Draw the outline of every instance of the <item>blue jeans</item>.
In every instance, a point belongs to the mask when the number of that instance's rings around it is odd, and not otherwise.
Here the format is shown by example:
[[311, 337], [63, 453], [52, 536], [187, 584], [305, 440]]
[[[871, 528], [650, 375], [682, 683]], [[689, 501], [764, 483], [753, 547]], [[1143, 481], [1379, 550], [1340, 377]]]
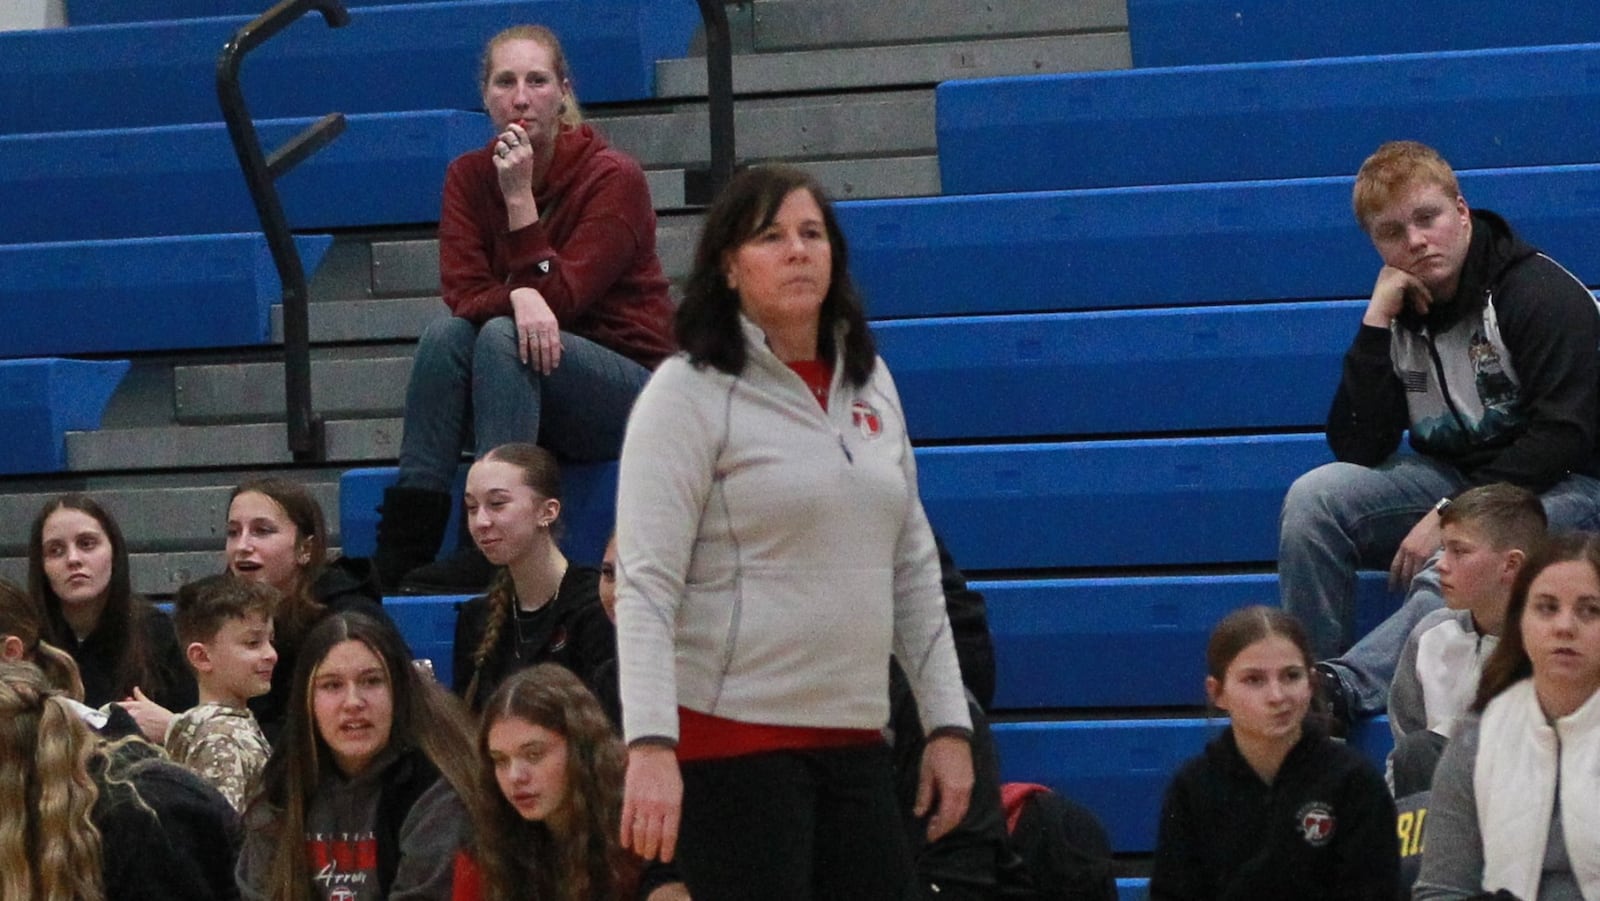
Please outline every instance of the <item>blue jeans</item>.
[[512, 442], [537, 443], [564, 458], [583, 461], [613, 459], [619, 454], [625, 425], [633, 403], [651, 373], [645, 367], [591, 340], [563, 331], [561, 362], [548, 376], [521, 362], [517, 352], [514, 321], [508, 317], [493, 318], [480, 328], [461, 318], [449, 317], [432, 322], [420, 337], [407, 390], [397, 484], [407, 487], [449, 492], [463, 450], [471, 448], [476, 458], [499, 445]]
[[[1432, 559], [1412, 581], [1402, 607], [1352, 647], [1357, 569], [1388, 569], [1401, 541], [1439, 498], [1459, 492], [1469, 484], [1456, 468], [1419, 454], [1392, 457], [1375, 468], [1337, 462], [1318, 467], [1297, 480], [1288, 492], [1280, 519], [1279, 582], [1283, 607], [1298, 617], [1307, 630], [1315, 656], [1327, 660], [1342, 680], [1357, 714], [1376, 714], [1386, 710], [1389, 685], [1405, 642], [1419, 619], [1444, 605]], [[1600, 528], [1600, 480], [1574, 473], [1541, 496], [1552, 529]]]

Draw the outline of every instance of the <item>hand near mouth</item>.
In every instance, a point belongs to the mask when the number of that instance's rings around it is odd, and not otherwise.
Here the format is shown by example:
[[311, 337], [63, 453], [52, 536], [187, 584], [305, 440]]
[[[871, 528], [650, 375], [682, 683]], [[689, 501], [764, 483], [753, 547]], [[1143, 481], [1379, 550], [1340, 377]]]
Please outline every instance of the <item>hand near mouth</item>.
[[1387, 329], [1406, 307], [1410, 307], [1419, 315], [1426, 315], [1433, 302], [1433, 295], [1417, 276], [1397, 267], [1385, 265], [1380, 271], [1374, 286], [1369, 305], [1363, 317], [1363, 324]]

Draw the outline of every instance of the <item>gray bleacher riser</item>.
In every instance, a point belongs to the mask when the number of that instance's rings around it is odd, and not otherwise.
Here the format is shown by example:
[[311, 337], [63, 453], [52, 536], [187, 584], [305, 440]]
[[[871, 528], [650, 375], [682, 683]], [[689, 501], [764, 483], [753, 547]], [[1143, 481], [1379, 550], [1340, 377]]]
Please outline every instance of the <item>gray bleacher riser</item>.
[[[143, 552], [207, 549], [219, 554], [225, 538], [226, 507], [233, 488], [247, 473], [235, 473], [229, 478], [207, 484], [133, 485], [121, 487], [82, 486], [115, 517], [131, 550]], [[52, 497], [71, 488], [63, 484], [59, 490], [0, 493], [0, 557], [25, 556], [32, 519]], [[338, 511], [338, 473], [305, 471], [296, 474], [326, 511]], [[329, 515], [330, 541], [337, 542], [338, 517]]]
[[[735, 106], [736, 149], [740, 160], [777, 158], [790, 159], [927, 155], [936, 148], [935, 98], [932, 88], [796, 98], [741, 100]], [[709, 158], [709, 115], [702, 101], [664, 108], [653, 107], [624, 115], [596, 117], [597, 127], [617, 146], [637, 158], [645, 168], [703, 165]]]
[[[930, 85], [953, 77], [974, 78], [1049, 72], [1082, 71], [1128, 68], [1133, 64], [1127, 33], [1113, 32], [986, 40], [971, 40], [851, 49], [812, 50], [736, 55], [733, 62], [733, 82], [736, 93], [761, 94], [906, 85]], [[656, 96], [661, 99], [705, 96], [706, 70], [704, 59], [659, 60], [656, 67]]]
[[[178, 366], [174, 371], [177, 421], [184, 424], [195, 424], [282, 419], [284, 412], [284, 366], [279, 362]], [[312, 397], [316, 410], [329, 417], [378, 414], [398, 417], [402, 410], [414, 346], [403, 345], [385, 349], [385, 356], [353, 359], [314, 359], [312, 365]]]
[[[79, 472], [113, 471], [136, 469], [161, 470], [218, 467], [284, 466], [294, 462], [285, 442], [285, 429], [283, 423], [248, 423], [212, 426], [158, 426], [69, 433], [66, 444], [69, 469]], [[402, 423], [396, 418], [332, 420], [326, 423], [328, 463], [335, 465], [397, 459]]]
[[[449, 315], [447, 309], [438, 297], [402, 298], [328, 301], [310, 304], [308, 313], [311, 342], [316, 344], [378, 340], [415, 340], [426, 325], [434, 319]], [[272, 310], [271, 329], [272, 342], [283, 341], [282, 308], [276, 305]]]
[[760, 0], [729, 15], [734, 28], [748, 28], [751, 50], [769, 51], [942, 40], [1102, 30], [1127, 30], [1127, 13], [1125, 0], [1080, 0], [1013, 3], [976, 3], [971, 0], [876, 0], [870, 4], [854, 0]]

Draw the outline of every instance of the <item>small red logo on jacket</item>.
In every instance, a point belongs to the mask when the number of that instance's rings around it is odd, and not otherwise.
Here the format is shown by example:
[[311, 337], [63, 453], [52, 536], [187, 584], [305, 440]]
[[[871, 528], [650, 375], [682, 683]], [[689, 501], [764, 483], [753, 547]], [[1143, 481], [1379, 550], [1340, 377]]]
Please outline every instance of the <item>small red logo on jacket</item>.
[[1330, 806], [1320, 802], [1311, 802], [1300, 808], [1296, 815], [1299, 829], [1307, 843], [1315, 847], [1326, 845], [1332, 838], [1336, 828], [1336, 821]]
[[876, 439], [881, 434], [882, 428], [881, 418], [875, 408], [865, 401], [857, 400], [852, 403], [851, 408], [852, 420], [865, 439]]

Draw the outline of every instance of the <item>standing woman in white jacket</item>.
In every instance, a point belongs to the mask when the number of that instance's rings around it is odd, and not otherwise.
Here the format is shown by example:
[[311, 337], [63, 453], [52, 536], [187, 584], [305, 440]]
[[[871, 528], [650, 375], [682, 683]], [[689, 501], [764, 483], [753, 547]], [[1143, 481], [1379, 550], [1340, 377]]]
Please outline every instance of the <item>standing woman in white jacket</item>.
[[897, 392], [874, 346], [848, 273], [844, 240], [825, 194], [808, 175], [792, 168], [762, 167], [739, 174], [709, 211], [675, 326], [683, 352], [661, 364], [633, 410], [623, 447], [618, 498], [618, 609], [621, 694], [629, 757], [621, 828], [623, 843], [646, 857], [674, 857], [695, 901], [727, 899], [890, 899], [904, 896], [912, 871], [882, 730], [888, 718], [888, 663], [896, 655], [912, 681], [928, 734], [918, 806], [934, 839], [961, 820], [971, 788], [970, 725], [942, 596], [935, 545], [918, 496], [915, 465]]
[[1435, 774], [1421, 871], [1413, 896], [1419, 899], [1459, 899], [1504, 889], [1522, 901], [1600, 900], [1600, 704], [1600, 534], [1567, 533], [1554, 536], [1531, 555], [1514, 583], [1503, 637], [1485, 665], [1472, 717], [1447, 746]]

